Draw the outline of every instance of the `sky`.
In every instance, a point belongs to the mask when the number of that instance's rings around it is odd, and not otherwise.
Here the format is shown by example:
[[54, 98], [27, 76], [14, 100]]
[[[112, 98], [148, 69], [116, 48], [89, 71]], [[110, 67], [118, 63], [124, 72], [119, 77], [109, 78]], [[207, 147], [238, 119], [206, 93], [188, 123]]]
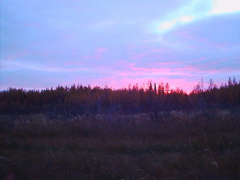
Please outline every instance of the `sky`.
[[1, 6], [0, 18], [1, 22], [0, 51], [1, 64], [0, 85], [2, 90], [10, 88], [39, 89], [77, 84], [105, 87], [105, 85], [114, 89], [125, 87], [136, 84], [145, 87], [149, 80], [158, 83], [169, 83], [171, 88], [179, 87], [189, 92], [203, 78], [205, 88], [207, 88], [210, 78], [219, 85], [226, 82], [230, 76], [240, 80], [240, 0], [147, 0], [100, 0], [6, 0], [0, 0]]

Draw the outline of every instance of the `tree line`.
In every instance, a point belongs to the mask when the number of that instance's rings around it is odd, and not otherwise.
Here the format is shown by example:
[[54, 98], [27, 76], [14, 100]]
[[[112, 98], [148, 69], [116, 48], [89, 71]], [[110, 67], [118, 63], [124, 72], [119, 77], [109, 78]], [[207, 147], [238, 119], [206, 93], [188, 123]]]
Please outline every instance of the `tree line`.
[[162, 83], [157, 84], [150, 81], [149, 80], [147, 88], [139, 87], [137, 84], [129, 87], [115, 90], [107, 87], [101, 88], [97, 86], [92, 88], [91, 86], [73, 85], [70, 87], [59, 86], [55, 88], [40, 90], [28, 90], [11, 88], [0, 92], [0, 113], [13, 113], [17, 114], [32, 113], [42, 113], [74, 115], [92, 113], [123, 113], [125, 114], [147, 112], [145, 113], [152, 112], [156, 113], [162, 111], [192, 111], [218, 108], [222, 109], [240, 107], [240, 82], [237, 82], [235, 78], [229, 78], [228, 82], [218, 87], [211, 78], [209, 82], [208, 88], [203, 89], [203, 81], [198, 83], [194, 88], [191, 93], [185, 93], [181, 88], [170, 89], [170, 85]]

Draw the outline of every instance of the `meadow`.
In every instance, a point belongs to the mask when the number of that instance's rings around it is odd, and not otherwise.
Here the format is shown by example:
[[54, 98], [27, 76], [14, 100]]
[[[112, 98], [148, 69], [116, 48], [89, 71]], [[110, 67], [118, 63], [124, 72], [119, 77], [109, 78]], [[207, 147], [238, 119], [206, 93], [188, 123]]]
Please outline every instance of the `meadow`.
[[122, 114], [91, 114], [71, 116], [67, 117], [61, 114], [51, 117], [45, 114], [10, 115], [10, 114], [1, 115], [0, 120], [1, 124], [0, 129], [0, 179], [9, 179], [27, 180], [33, 179], [38, 180], [54, 179], [59, 180], [63, 179], [102, 180], [111, 179], [121, 180], [144, 179], [148, 180], [167, 179], [240, 179], [240, 109], [233, 110], [219, 110], [188, 112], [175, 111], [154, 113]]

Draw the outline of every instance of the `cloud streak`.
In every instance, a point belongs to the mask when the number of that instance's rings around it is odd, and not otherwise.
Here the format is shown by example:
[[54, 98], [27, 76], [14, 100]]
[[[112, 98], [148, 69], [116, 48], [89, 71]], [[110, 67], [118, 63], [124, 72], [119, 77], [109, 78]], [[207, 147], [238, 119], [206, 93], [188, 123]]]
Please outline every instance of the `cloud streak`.
[[[177, 13], [173, 12], [169, 14], [164, 18], [166, 19], [162, 19], [158, 20], [161, 22], [154, 22], [153, 25], [153, 32], [162, 34], [166, 33], [174, 28], [175, 28], [182, 25], [206, 18], [207, 18], [213, 15], [218, 15], [226, 13], [229, 13], [240, 12], [240, 2], [239, 2], [235, 0], [194, 0], [190, 2], [189, 1], [188, 5], [184, 6], [177, 11]], [[201, 7], [200, 9], [198, 8]]]
[[98, 48], [100, 49], [96, 49], [93, 55], [88, 55], [83, 57], [84, 59], [93, 60], [101, 60], [103, 55], [107, 52], [107, 49], [105, 48]]

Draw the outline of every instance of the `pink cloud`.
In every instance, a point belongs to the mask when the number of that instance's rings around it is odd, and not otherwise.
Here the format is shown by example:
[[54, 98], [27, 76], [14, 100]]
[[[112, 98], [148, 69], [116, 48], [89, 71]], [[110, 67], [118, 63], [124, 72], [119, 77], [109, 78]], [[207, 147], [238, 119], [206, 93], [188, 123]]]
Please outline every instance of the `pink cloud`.
[[23, 51], [20, 51], [20, 52], [13, 54], [4, 58], [1, 59], [4, 60], [11, 61], [14, 60], [19, 59], [19, 58], [24, 56], [27, 55], [27, 52]]
[[182, 63], [183, 62], [175, 61], [173, 62], [160, 62], [154, 63], [155, 65], [164, 66], [174, 65]]
[[130, 70], [136, 75], [188, 75], [190, 74], [186, 71], [182, 71], [180, 67], [179, 69], [177, 68], [157, 68], [159, 67], [153, 68], [146, 68], [142, 67], [130, 66]]
[[151, 49], [145, 52], [139, 54], [133, 55], [132, 54], [131, 59], [137, 60], [141, 60], [149, 58], [158, 59], [162, 58], [162, 53], [168, 52], [171, 50], [167, 49], [158, 49], [154, 48], [156, 49]]
[[178, 32], [177, 35], [180, 35], [182, 38], [187, 39], [193, 41], [193, 40], [204, 43], [208, 46], [210, 47], [219, 48], [223, 48], [227, 47], [227, 44], [221, 43], [217, 44], [219, 43], [214, 43], [212, 42], [207, 38], [200, 37], [195, 35], [189, 34], [188, 32], [184, 31], [182, 32]]
[[90, 55], [84, 56], [85, 59], [98, 60], [102, 59], [102, 56], [106, 53], [107, 49], [105, 48], [98, 48], [100, 49], [96, 49], [93, 55]]

